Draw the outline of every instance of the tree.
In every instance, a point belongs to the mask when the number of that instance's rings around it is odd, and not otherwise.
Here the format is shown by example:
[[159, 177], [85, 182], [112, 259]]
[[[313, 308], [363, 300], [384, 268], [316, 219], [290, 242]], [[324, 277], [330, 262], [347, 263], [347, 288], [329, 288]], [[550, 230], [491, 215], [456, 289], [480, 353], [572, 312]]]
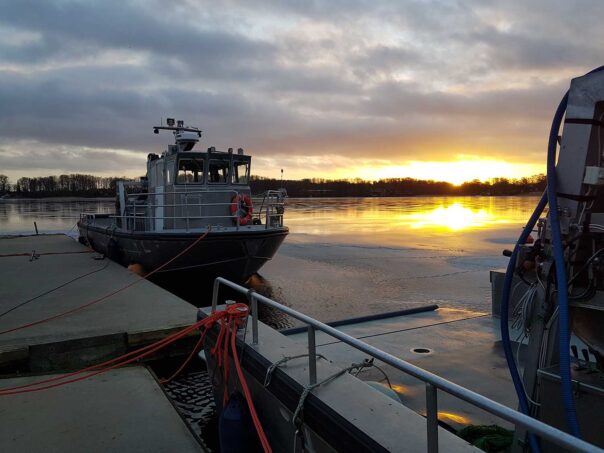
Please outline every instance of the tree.
[[9, 191], [10, 187], [8, 176], [1, 174], [0, 175], [0, 193], [4, 194], [5, 193]]

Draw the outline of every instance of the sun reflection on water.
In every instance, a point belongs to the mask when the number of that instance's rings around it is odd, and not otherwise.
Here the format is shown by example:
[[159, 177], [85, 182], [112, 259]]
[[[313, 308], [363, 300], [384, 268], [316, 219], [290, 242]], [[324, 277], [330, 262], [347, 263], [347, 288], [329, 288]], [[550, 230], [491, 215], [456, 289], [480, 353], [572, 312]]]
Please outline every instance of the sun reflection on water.
[[450, 412], [442, 411], [438, 411], [438, 419], [442, 421], [448, 421], [464, 425], [471, 424], [471, 420], [468, 417]]
[[401, 394], [405, 394], [409, 392], [409, 389], [405, 386], [397, 384], [391, 384], [390, 386], [396, 393]]
[[474, 209], [465, 206], [460, 202], [456, 202], [448, 206], [440, 206], [434, 209], [430, 209], [400, 214], [399, 219], [413, 229], [427, 228], [439, 230], [459, 231], [480, 228], [495, 224], [510, 223], [506, 217], [499, 217], [492, 211], [484, 208]]
[[502, 243], [512, 243], [520, 233], [520, 229], [531, 215], [538, 200], [534, 197], [420, 197], [289, 199], [286, 208], [286, 222], [292, 234], [286, 242], [313, 242], [329, 240], [350, 244], [367, 244], [385, 246], [455, 250], [472, 250], [499, 254]]

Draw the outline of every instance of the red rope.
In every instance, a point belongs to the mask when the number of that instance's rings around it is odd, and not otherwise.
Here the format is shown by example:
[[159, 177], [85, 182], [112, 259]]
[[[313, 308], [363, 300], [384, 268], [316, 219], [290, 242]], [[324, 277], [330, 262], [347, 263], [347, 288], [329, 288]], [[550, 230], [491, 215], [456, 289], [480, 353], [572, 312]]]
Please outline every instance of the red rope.
[[208, 230], [191, 244], [175, 256], [149, 273], [126, 285], [101, 297], [79, 306], [65, 311], [47, 318], [32, 322], [0, 332], [1, 335], [28, 328], [60, 318], [79, 311], [83, 309], [101, 302], [141, 282], [161, 270], [186, 253], [207, 236], [211, 232], [211, 227], [208, 225]]
[[223, 397], [225, 404], [228, 398], [228, 382], [229, 368], [228, 351], [230, 347], [237, 374], [245, 397], [247, 402], [254, 425], [265, 453], [273, 452], [270, 445], [257, 414], [249, 388], [239, 362], [239, 358], [236, 347], [236, 336], [238, 328], [244, 326], [248, 313], [248, 309], [247, 305], [240, 303], [230, 305], [226, 309], [227, 315], [226, 319], [222, 319], [221, 328], [215, 346], [211, 351], [217, 363], [222, 363], [223, 381], [225, 392]]
[[169, 383], [171, 381], [181, 373], [190, 362], [194, 356], [201, 348], [203, 344], [204, 339], [208, 329], [207, 329], [201, 334], [199, 339], [195, 346], [192, 350], [190, 354], [187, 358], [182, 364], [170, 377], [160, 380], [160, 383], [163, 384]]
[[[218, 320], [227, 315], [225, 311], [219, 311], [179, 331], [153, 343], [110, 360], [69, 373], [35, 382], [18, 386], [5, 388], [0, 389], [0, 396], [11, 394], [33, 392], [63, 385], [85, 379], [93, 376], [125, 365], [145, 357], [169, 345], [182, 338], [194, 330], [199, 328], [204, 327], [206, 331]], [[74, 380], [64, 381], [66, 379], [74, 376], [81, 375], [87, 372], [91, 372]], [[59, 383], [51, 386], [39, 387], [40, 385], [52, 383], [59, 381], [63, 381]], [[28, 390], [19, 391], [23, 389], [30, 389]], [[205, 331], [203, 335], [205, 338]]]

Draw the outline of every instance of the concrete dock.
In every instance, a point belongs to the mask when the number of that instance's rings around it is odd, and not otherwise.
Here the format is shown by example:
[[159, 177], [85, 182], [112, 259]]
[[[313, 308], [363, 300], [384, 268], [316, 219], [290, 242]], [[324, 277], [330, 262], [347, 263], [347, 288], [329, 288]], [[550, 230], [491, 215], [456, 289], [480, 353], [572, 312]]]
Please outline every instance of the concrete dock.
[[[126, 352], [154, 342], [195, 322], [196, 309], [181, 299], [145, 280], [76, 312], [39, 324], [35, 323], [99, 299], [140, 279], [138, 275], [88, 249], [65, 235], [38, 235], [0, 238], [0, 374], [0, 389], [42, 380], [68, 370], [75, 370], [116, 357]], [[0, 395], [0, 451], [201, 451], [201, 447], [163, 391], [153, 375], [143, 365], [119, 369], [82, 381], [42, 391], [16, 395]], [[183, 349], [189, 347], [185, 339]]]
[[[98, 253], [84, 253], [90, 250], [65, 235], [39, 235], [0, 239], [0, 365], [2, 369], [19, 367], [38, 372], [80, 368], [103, 359], [112, 357], [127, 350], [154, 342], [194, 322], [196, 310], [191, 305], [157, 286], [145, 280], [96, 304], [63, 317], [14, 332], [2, 333], [13, 328], [44, 319], [88, 303], [140, 279], [138, 275], [107, 259], [99, 260]], [[34, 251], [40, 257], [36, 259], [25, 256], [5, 256]]]
[[[0, 397], [0, 450], [19, 452], [106, 452], [110, 451], [131, 452], [199, 452], [201, 447], [151, 374], [145, 368], [137, 366], [123, 368], [79, 382], [41, 392]], [[40, 376], [2, 380], [1, 386], [16, 386], [39, 380]]]

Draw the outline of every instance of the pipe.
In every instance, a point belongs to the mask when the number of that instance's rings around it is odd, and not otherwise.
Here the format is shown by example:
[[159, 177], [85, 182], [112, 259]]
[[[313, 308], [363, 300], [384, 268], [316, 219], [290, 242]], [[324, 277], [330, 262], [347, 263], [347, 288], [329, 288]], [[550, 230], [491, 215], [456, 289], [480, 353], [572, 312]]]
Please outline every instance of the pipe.
[[[331, 327], [336, 327], [355, 324], [372, 321], [387, 319], [399, 316], [403, 316], [433, 311], [439, 309], [437, 304], [417, 307], [389, 312], [350, 318], [327, 322], [325, 324]], [[302, 326], [300, 327], [296, 327], [279, 330], [280, 333], [287, 336], [301, 333], [307, 331], [306, 327]]]
[[568, 100], [568, 91], [560, 102], [553, 119], [549, 137], [547, 163], [547, 175], [548, 185], [547, 190], [550, 208], [549, 213], [556, 274], [557, 299], [559, 310], [559, 363], [562, 394], [565, 416], [569, 431], [576, 437], [580, 437], [580, 433], [572, 391], [572, 386], [570, 370], [570, 339], [568, 293], [566, 270], [558, 213], [556, 176], [555, 171], [557, 143], [558, 132], [565, 112]]

